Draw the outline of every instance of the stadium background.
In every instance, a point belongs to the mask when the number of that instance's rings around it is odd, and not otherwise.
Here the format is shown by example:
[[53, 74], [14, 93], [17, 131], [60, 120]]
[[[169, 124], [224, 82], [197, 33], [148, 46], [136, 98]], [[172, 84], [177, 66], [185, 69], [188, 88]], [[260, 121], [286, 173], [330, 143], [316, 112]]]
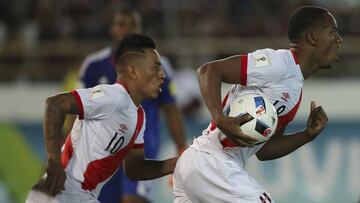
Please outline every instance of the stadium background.
[[[179, 95], [179, 101], [184, 110], [189, 144], [206, 127], [210, 119], [206, 109], [202, 106], [189, 104], [198, 104], [199, 96], [193, 71], [200, 65], [205, 62], [234, 54], [245, 53], [260, 48], [287, 48], [286, 27], [287, 19], [291, 11], [302, 5], [313, 4], [326, 6], [334, 13], [338, 21], [339, 29], [344, 41], [339, 52], [340, 61], [329, 71], [321, 71], [305, 82], [303, 101], [296, 119], [288, 131], [304, 128], [311, 99], [324, 106], [329, 116], [329, 124], [320, 137], [291, 155], [275, 161], [261, 162], [254, 159], [247, 165], [254, 178], [269, 191], [277, 202], [308, 202], [347, 203], [358, 202], [360, 197], [360, 22], [360, 1], [356, 0], [335, 1], [331, 0], [304, 1], [216, 0], [136, 0], [118, 1], [86, 0], [0, 0], [0, 203], [23, 202], [28, 190], [43, 173], [45, 156], [42, 134], [42, 118], [45, 97], [64, 89], [64, 81], [76, 77], [77, 70], [85, 55], [109, 44], [108, 27], [113, 11], [120, 6], [132, 6], [140, 12], [143, 18], [143, 31], [155, 39], [162, 54], [169, 57], [175, 69], [175, 81]], [[166, 178], [156, 180], [156, 202], [171, 202], [171, 191], [166, 184]], [[167, 135], [166, 129], [162, 123], [162, 137], [161, 158], [170, 157], [175, 151]]]

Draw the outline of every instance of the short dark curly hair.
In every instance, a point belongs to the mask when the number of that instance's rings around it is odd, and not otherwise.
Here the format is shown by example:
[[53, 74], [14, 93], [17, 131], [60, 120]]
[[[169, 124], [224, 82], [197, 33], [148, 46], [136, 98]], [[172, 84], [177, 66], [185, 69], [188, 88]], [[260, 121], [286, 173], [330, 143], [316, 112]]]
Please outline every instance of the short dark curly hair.
[[312, 26], [316, 25], [320, 22], [325, 19], [325, 14], [329, 12], [329, 10], [325, 8], [317, 6], [304, 6], [299, 8], [294, 12], [292, 13], [289, 19], [288, 26], [288, 37], [291, 42], [293, 42], [299, 39], [299, 38], [303, 32], [305, 30]]
[[150, 48], [151, 49], [155, 49], [156, 45], [154, 41], [148, 36], [141, 34], [129, 34], [123, 37], [123, 38], [118, 44], [114, 53], [114, 59], [115, 63], [121, 63], [122, 59], [125, 58], [124, 56], [130, 52], [141, 53], [145, 53], [144, 49]]

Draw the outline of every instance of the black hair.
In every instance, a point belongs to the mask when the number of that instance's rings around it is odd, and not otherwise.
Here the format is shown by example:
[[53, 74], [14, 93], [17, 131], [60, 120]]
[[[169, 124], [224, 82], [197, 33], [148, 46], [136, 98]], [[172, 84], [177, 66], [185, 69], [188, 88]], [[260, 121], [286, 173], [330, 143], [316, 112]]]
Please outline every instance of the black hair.
[[156, 47], [155, 42], [149, 37], [145, 35], [141, 34], [129, 34], [123, 37], [123, 38], [118, 44], [114, 54], [115, 63], [121, 63], [121, 60], [127, 53], [132, 52], [145, 53], [144, 49], [150, 48], [151, 49], [155, 49]]
[[134, 21], [136, 28], [135, 32], [137, 33], [141, 33], [142, 31], [141, 27], [142, 23], [141, 17], [138, 11], [132, 7], [126, 6], [124, 7], [122, 7], [116, 10], [114, 14], [116, 16], [118, 14], [122, 15], [131, 16]]
[[299, 8], [294, 12], [292, 13], [289, 19], [288, 26], [288, 37], [291, 42], [293, 42], [299, 38], [303, 31], [310, 27], [315, 25], [323, 20], [325, 15], [324, 14], [329, 12], [329, 10], [325, 8], [317, 6], [304, 6]]

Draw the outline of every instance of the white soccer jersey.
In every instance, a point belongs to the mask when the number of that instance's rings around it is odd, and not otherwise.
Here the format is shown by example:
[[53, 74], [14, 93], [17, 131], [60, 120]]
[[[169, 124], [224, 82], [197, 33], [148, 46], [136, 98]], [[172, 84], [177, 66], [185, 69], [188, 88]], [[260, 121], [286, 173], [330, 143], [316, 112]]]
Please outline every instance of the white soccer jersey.
[[[177, 162], [173, 177], [174, 187], [174, 203], [224, 202], [245, 203], [269, 203], [274, 202], [271, 197], [244, 169], [245, 164], [249, 157], [258, 151], [264, 144], [249, 148], [237, 147], [226, 138], [213, 122], [204, 130], [202, 136], [196, 138], [191, 146], [182, 155]], [[289, 50], [281, 50], [263, 49], [243, 56], [241, 60], [241, 85], [234, 85], [223, 100], [224, 112], [226, 114], [231, 103], [237, 96], [247, 93], [256, 93], [264, 95], [275, 105], [279, 115], [279, 128], [284, 128], [294, 117], [301, 101], [301, 94], [303, 83], [303, 77], [299, 66], [296, 61], [295, 55]]]
[[105, 183], [115, 172], [122, 163], [128, 152], [133, 148], [143, 148], [143, 136], [145, 125], [145, 117], [144, 112], [141, 106], [137, 107], [133, 102], [124, 86], [117, 83], [112, 85], [101, 85], [87, 89], [81, 89], [71, 92], [75, 97], [78, 105], [79, 117], [74, 124], [74, 126], [63, 147], [62, 152], [61, 161], [65, 169], [67, 177], [65, 187], [69, 186], [73, 189], [84, 190], [89, 192], [97, 197], [101, 188]]
[[[226, 113], [230, 105], [235, 98], [242, 94], [251, 93], [256, 93], [264, 95], [273, 103], [279, 115], [278, 128], [284, 128], [289, 122], [293, 120], [301, 101], [303, 82], [303, 78], [300, 67], [296, 59], [295, 53], [289, 50], [282, 50], [262, 49], [242, 56], [241, 80], [241, 85], [233, 85], [223, 101], [224, 113]], [[216, 126], [213, 121], [207, 129], [203, 131], [203, 135], [197, 138], [194, 142], [193, 146], [201, 150], [214, 149], [214, 142], [220, 142], [226, 153], [233, 154], [243, 167], [246, 163], [247, 159], [259, 150], [264, 145], [261, 144], [251, 148], [247, 148], [237, 147], [226, 138]]]

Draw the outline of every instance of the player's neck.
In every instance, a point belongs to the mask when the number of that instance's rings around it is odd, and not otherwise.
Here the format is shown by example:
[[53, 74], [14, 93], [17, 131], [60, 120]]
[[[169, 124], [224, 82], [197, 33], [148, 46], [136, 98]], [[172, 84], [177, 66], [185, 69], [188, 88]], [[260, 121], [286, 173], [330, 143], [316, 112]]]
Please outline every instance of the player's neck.
[[294, 51], [296, 55], [304, 79], [306, 79], [319, 70], [319, 65], [318, 67], [317, 63], [314, 63], [314, 59], [311, 57], [311, 53], [309, 51], [305, 51], [298, 43], [291, 43], [290, 45], [290, 49]]
[[136, 93], [139, 92], [133, 84], [133, 83], [130, 82], [123, 78], [118, 78], [117, 81], [117, 83], [121, 84], [126, 90], [128, 93], [133, 102], [138, 107], [143, 99], [141, 95]]

